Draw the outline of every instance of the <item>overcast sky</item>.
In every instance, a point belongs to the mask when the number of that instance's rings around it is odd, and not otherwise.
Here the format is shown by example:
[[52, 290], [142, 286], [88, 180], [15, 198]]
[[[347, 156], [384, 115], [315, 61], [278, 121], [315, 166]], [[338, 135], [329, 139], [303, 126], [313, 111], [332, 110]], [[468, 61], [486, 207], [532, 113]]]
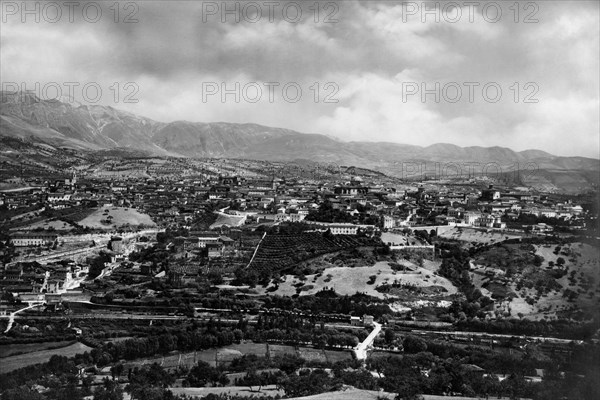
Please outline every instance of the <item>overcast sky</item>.
[[[0, 75], [5, 89], [8, 82], [25, 83], [29, 89], [55, 81], [67, 92], [66, 82], [97, 82], [103, 93], [97, 104], [109, 105], [160, 121], [250, 122], [333, 136], [345, 141], [384, 141], [422, 145], [444, 142], [465, 146], [504, 146], [519, 150], [535, 148], [556, 154], [598, 157], [600, 132], [599, 73], [599, 1], [551, 1], [521, 2], [517, 12], [513, 0], [472, 6], [467, 2], [435, 3], [387, 1], [343, 1], [321, 2], [317, 16], [313, 0], [302, 3], [302, 15], [297, 17], [296, 4], [227, 3], [232, 13], [223, 15], [223, 2], [137, 1], [135, 6], [121, 1], [118, 16], [112, 0], [102, 4], [102, 15], [96, 23], [96, 2], [83, 10], [86, 1], [73, 7], [73, 22], [69, 21], [69, 9], [59, 0], [62, 16], [58, 19], [55, 7], [40, 5], [40, 20], [36, 23], [34, 14], [24, 14], [20, 2], [2, 1], [2, 19], [0, 27]], [[220, 90], [222, 84], [232, 91], [222, 102]], [[83, 101], [81, 86], [73, 91], [77, 100]], [[294, 103], [298, 86], [303, 91], [300, 99]], [[236, 81], [239, 85], [239, 103], [235, 100]], [[278, 83], [272, 87], [272, 100], [266, 82]], [[422, 85], [431, 92], [421, 98]], [[126, 94], [139, 102], [124, 102]], [[118, 102], [114, 99], [116, 86], [120, 88]], [[123, 22], [128, 15], [137, 22]], [[496, 103], [498, 87], [503, 95]], [[256, 86], [263, 88], [259, 97]]]

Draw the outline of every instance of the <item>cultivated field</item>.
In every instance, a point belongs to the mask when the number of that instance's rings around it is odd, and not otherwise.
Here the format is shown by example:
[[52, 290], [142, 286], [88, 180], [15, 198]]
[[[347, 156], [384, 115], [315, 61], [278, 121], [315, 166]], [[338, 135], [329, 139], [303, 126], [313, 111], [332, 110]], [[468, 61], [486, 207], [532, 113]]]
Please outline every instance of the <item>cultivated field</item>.
[[303, 261], [315, 258], [322, 255], [339, 251], [345, 249], [350, 249], [359, 247], [362, 243], [367, 241], [367, 239], [359, 239], [353, 236], [339, 235], [328, 238], [319, 233], [303, 233], [295, 235], [267, 235], [262, 239], [249, 268], [257, 273], [262, 277], [270, 277], [273, 273], [288, 270], [298, 265]]
[[54, 355], [59, 355], [69, 357], [71, 357], [79, 353], [83, 353], [92, 349], [84, 344], [78, 342], [69, 346], [58, 349], [50, 350], [45, 350], [2, 358], [0, 365], [0, 373], [6, 373], [25, 366], [46, 362]]
[[0, 345], [0, 358], [10, 357], [11, 356], [35, 352], [39, 351], [63, 348], [72, 344], [73, 344], [73, 341], [63, 341], [59, 342], [50, 342], [34, 343], [16, 344]]
[[100, 229], [112, 230], [116, 228], [127, 226], [137, 226], [142, 225], [150, 227], [157, 226], [148, 215], [141, 213], [134, 209], [122, 207], [100, 207], [91, 214], [78, 222], [82, 226], [86, 226], [91, 228]]

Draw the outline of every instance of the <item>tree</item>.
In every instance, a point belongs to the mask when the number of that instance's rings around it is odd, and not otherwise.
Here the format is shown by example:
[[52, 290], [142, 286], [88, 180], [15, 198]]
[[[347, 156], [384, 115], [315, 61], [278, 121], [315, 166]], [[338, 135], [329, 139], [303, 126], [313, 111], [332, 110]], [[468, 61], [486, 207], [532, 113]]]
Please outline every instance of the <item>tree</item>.
[[123, 364], [119, 363], [118, 363], [114, 365], [110, 368], [110, 369], [113, 380], [116, 378], [117, 378], [123, 373], [124, 369], [124, 368]]
[[105, 378], [103, 382], [103, 386], [99, 387], [95, 390], [93, 400], [123, 400], [123, 391], [120, 387], [119, 384], [106, 378]]
[[410, 353], [417, 353], [422, 352], [427, 350], [427, 345], [424, 341], [419, 338], [412, 336], [408, 336], [403, 340], [403, 345], [405, 352]]
[[260, 392], [264, 382], [262, 378], [257, 372], [256, 368], [253, 367], [249, 369], [247, 373], [244, 377], [242, 381], [244, 385], [249, 387], [251, 392], [253, 391], [252, 387], [254, 386], [258, 386], [258, 390], [256, 391]]
[[287, 396], [292, 397], [302, 397], [325, 392], [338, 390], [342, 386], [342, 382], [338, 379], [332, 379], [327, 372], [321, 369], [317, 369], [312, 371], [301, 371], [299, 375], [293, 375], [279, 381], [278, 385], [282, 388]]
[[419, 394], [419, 390], [418, 386], [413, 384], [409, 381], [402, 381], [397, 387], [396, 391], [397, 395], [395, 400], [420, 400], [424, 398]]
[[280, 369], [285, 373], [289, 375], [295, 372], [298, 368], [302, 367], [304, 363], [304, 359], [300, 358], [299, 356], [287, 354], [283, 354], [282, 356], [278, 356], [273, 360], [275, 364]]
[[210, 365], [206, 362], [202, 361], [198, 361], [196, 365], [191, 369], [188, 375], [188, 379], [190, 386], [197, 387], [202, 387], [211, 382], [214, 384], [219, 382], [222, 378], [221, 375], [225, 375], [218, 370]]
[[142, 400], [151, 400], [155, 399], [159, 400], [163, 398], [167, 392], [170, 393], [172, 392], [163, 390], [174, 383], [175, 379], [157, 363], [153, 363], [150, 367], [146, 365], [139, 369], [137, 368], [132, 372], [129, 385], [127, 385], [126, 389], [131, 395], [131, 399]]
[[389, 328], [385, 330], [384, 337], [387, 344], [391, 344], [394, 342], [395, 338], [395, 332], [391, 329]]
[[47, 399], [43, 395], [36, 391], [31, 389], [26, 386], [20, 386], [20, 387], [13, 389], [6, 390], [3, 394], [3, 400], [42, 400]]

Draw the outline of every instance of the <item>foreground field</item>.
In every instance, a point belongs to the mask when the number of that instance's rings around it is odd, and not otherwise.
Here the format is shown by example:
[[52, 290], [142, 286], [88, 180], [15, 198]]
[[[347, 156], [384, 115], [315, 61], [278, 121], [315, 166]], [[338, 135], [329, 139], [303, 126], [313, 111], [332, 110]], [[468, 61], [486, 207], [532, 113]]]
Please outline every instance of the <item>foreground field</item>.
[[143, 225], [147, 227], [154, 227], [156, 225], [148, 215], [141, 213], [134, 209], [122, 207], [100, 207], [88, 216], [79, 221], [79, 225], [97, 229], [101, 229], [112, 230], [116, 228], [127, 226], [136, 226]]
[[78, 342], [69, 346], [57, 349], [49, 350], [45, 350], [2, 358], [0, 365], [0, 374], [6, 373], [25, 366], [46, 362], [54, 355], [59, 355], [69, 357], [71, 357], [79, 353], [92, 350], [90, 349], [92, 348]]

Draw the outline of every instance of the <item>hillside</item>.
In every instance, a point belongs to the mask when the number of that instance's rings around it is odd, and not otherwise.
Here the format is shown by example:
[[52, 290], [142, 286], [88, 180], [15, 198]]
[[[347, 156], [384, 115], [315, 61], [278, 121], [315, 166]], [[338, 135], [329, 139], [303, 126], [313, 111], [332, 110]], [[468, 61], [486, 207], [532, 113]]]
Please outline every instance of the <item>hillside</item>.
[[600, 289], [599, 284], [598, 257], [597, 250], [589, 245], [581, 243], [572, 243], [563, 245], [503, 245], [491, 247], [480, 254], [475, 260], [470, 271], [471, 278], [476, 287], [480, 288], [483, 294], [491, 297], [497, 301], [496, 314], [539, 320], [543, 318], [549, 319], [570, 317], [584, 319], [590, 319], [598, 316], [598, 301], [596, 295]]

